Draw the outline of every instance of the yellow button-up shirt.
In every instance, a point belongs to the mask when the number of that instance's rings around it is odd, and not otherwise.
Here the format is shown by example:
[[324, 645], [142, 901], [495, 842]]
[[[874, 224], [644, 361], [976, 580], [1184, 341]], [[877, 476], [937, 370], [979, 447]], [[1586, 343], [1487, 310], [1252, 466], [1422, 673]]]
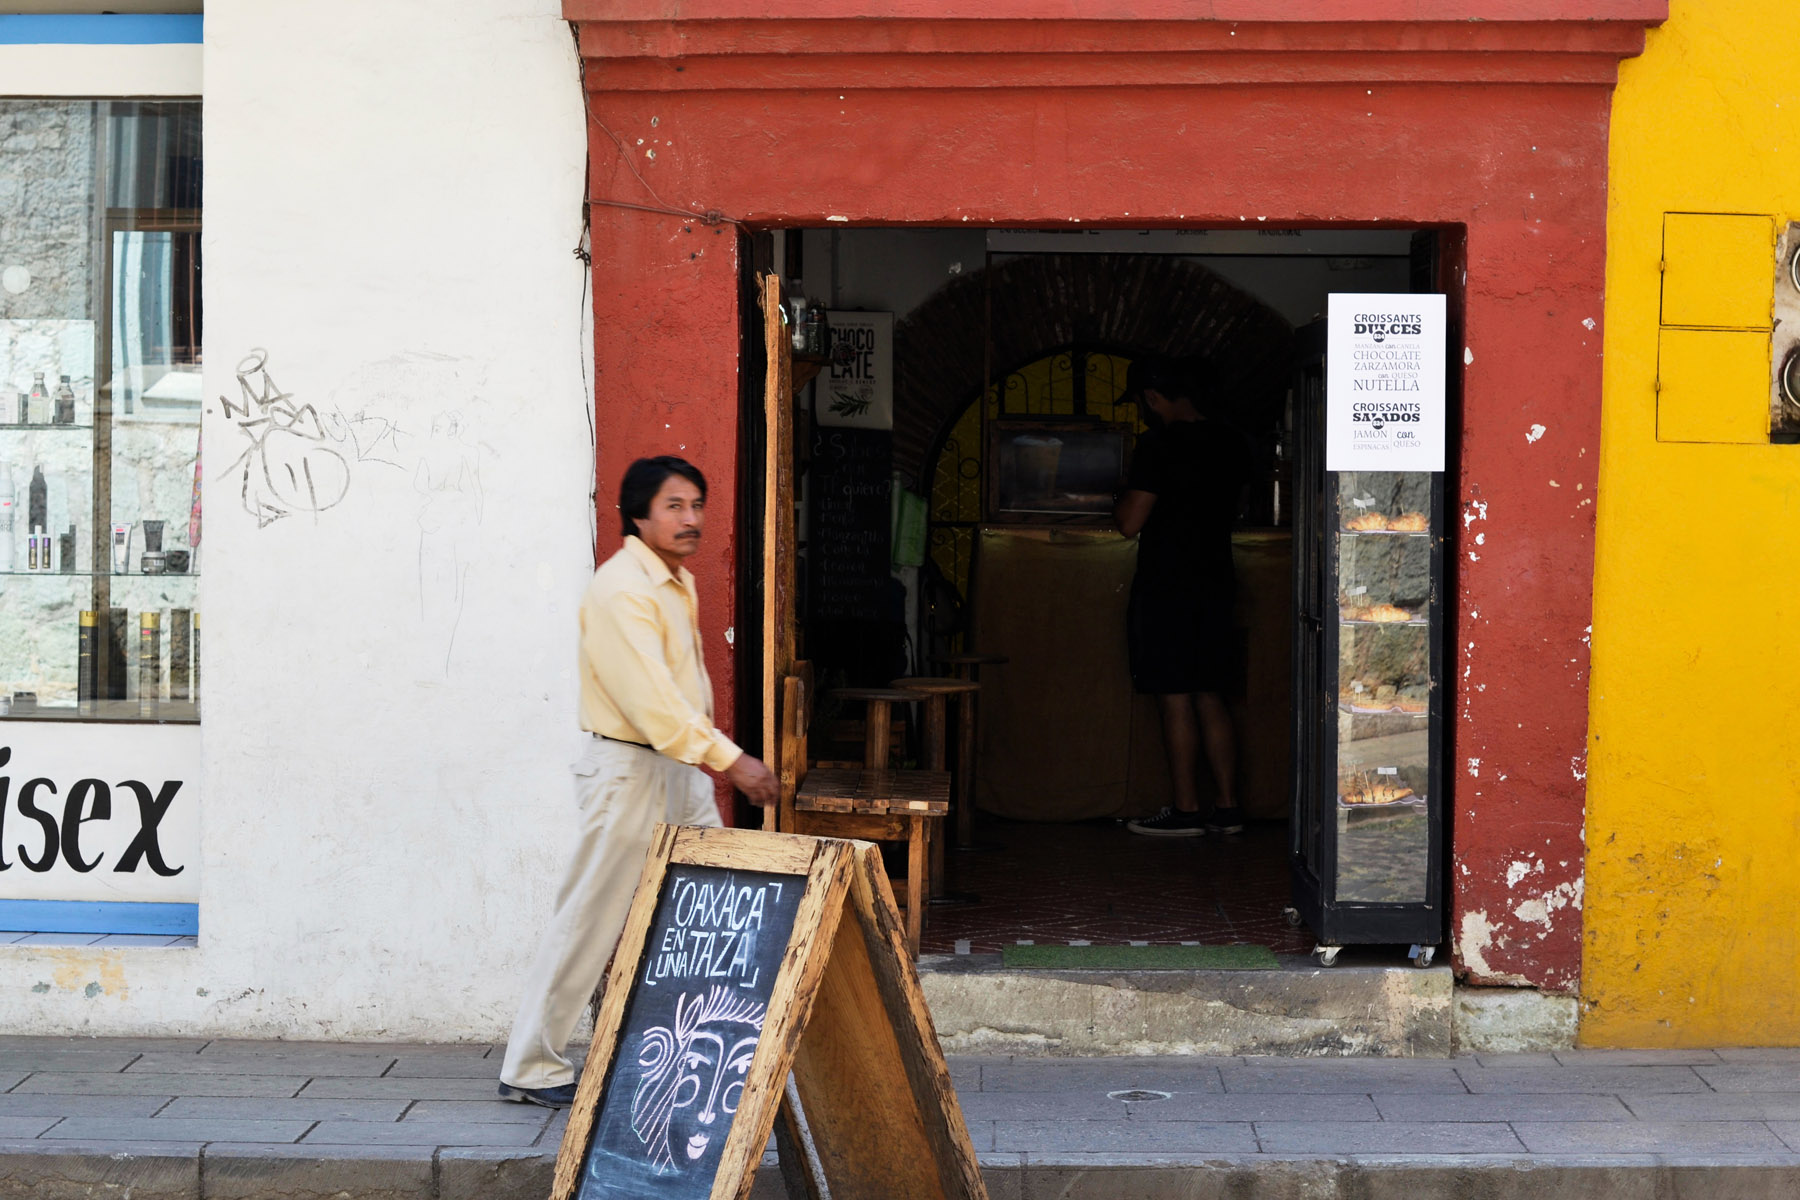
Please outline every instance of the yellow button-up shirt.
[[704, 664], [697, 618], [697, 594], [693, 577], [684, 567], [673, 571], [637, 536], [627, 536], [621, 549], [599, 567], [585, 592], [580, 609], [580, 718], [583, 729], [607, 737], [646, 744], [679, 761], [725, 771], [743, 751], [713, 725], [712, 689]]

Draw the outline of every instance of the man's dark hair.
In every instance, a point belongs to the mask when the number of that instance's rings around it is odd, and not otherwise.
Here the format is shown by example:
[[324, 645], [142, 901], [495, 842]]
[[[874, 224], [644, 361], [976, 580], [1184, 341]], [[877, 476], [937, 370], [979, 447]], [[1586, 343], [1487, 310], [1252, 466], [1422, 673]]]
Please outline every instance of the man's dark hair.
[[621, 483], [619, 502], [623, 537], [637, 534], [635, 519], [647, 518], [650, 503], [670, 476], [680, 476], [697, 486], [704, 500], [707, 490], [705, 478], [698, 468], [677, 456], [664, 455], [637, 459], [628, 466]]
[[1197, 391], [1193, 374], [1185, 364], [1159, 355], [1144, 355], [1132, 360], [1128, 369], [1126, 389], [1120, 399], [1140, 404], [1144, 390], [1154, 390], [1171, 400], [1194, 399]]

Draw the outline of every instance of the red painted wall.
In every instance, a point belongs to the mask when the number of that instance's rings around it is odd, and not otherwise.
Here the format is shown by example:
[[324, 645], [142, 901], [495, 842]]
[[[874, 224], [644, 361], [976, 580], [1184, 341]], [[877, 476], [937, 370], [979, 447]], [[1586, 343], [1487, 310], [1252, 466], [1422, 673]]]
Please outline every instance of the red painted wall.
[[[1453, 929], [1479, 932], [1462, 961], [1476, 976], [1566, 990], [1577, 983], [1580, 916], [1539, 926], [1517, 915], [1506, 867], [1523, 856], [1546, 865], [1530, 886], [1546, 890], [1581, 879], [1593, 505], [1599, 410], [1607, 123], [1615, 61], [1641, 45], [1641, 26], [1384, 26], [1359, 34], [1355, 52], [1321, 52], [1317, 29], [1189, 22], [1146, 45], [1130, 21], [1087, 24], [1062, 35], [1080, 57], [1012, 55], [983, 23], [833, 23], [830, 35], [752, 21], [634, 27], [604, 21], [582, 26], [589, 59], [601, 493], [610, 497], [626, 460], [683, 443], [715, 482], [709, 543], [699, 564], [708, 650], [722, 709], [733, 692], [722, 640], [732, 609], [728, 506], [736, 440], [738, 314], [732, 228], [613, 203], [685, 212], [717, 211], [746, 226], [883, 224], [1142, 227], [1368, 223], [1466, 228], [1464, 415], [1455, 524], [1454, 711]], [[1615, 0], [1606, 15], [1655, 19], [1657, 4]], [[1055, 41], [1055, 29], [1020, 23], [1014, 43]], [[1560, 429], [1553, 443], [1527, 440], [1536, 423]], [[965, 35], [981, 52], [945, 57]]]
[[[700, 550], [687, 562], [700, 591], [703, 650], [713, 683], [717, 721], [726, 734], [733, 733], [733, 615], [736, 597], [733, 534], [736, 520], [737, 308], [738, 265], [736, 229], [728, 225], [676, 220], [632, 209], [595, 205], [591, 208], [594, 277], [599, 557], [610, 555], [619, 541], [618, 493], [624, 470], [635, 458], [674, 453], [696, 464], [708, 480], [706, 523]], [[720, 780], [720, 811], [729, 824], [734, 813], [729, 790]]]

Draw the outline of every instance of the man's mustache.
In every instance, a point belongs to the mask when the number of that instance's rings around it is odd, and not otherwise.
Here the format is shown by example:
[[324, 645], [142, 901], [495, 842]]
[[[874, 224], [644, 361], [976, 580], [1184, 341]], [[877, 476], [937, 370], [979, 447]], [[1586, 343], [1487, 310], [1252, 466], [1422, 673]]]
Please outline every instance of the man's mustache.
[[687, 531], [676, 534], [677, 539], [699, 539], [701, 535], [699, 531]]

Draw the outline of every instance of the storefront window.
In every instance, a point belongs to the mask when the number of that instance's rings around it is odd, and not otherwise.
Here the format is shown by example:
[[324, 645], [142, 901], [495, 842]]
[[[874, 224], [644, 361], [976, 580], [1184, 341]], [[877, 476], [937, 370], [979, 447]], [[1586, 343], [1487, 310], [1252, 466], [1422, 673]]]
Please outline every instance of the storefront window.
[[200, 545], [201, 279], [201, 111], [199, 102], [88, 102], [0, 100], [0, 720], [198, 721], [201, 667], [197, 590]]

